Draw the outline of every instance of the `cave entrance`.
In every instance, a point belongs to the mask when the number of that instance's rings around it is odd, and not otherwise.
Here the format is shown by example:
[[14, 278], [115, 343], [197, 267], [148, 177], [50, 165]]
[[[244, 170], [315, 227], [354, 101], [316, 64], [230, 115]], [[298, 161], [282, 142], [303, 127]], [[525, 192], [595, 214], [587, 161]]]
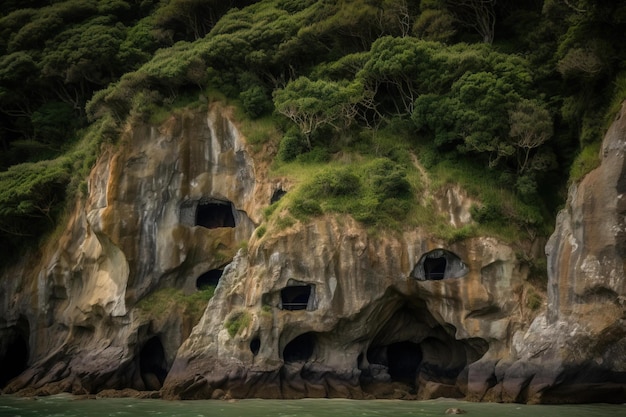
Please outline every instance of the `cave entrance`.
[[249, 346], [252, 353], [255, 356], [259, 353], [261, 345], [261, 342], [259, 338], [257, 337], [252, 340], [251, 341]]
[[435, 249], [423, 255], [413, 269], [411, 276], [420, 280], [442, 280], [454, 278], [459, 278], [465, 276], [469, 271], [469, 269], [459, 256], [445, 249]]
[[407, 341], [390, 344], [387, 348], [387, 358], [390, 378], [395, 381], [411, 384], [415, 383], [419, 367], [422, 360], [422, 353], [420, 345]]
[[219, 269], [214, 269], [206, 272], [199, 276], [196, 280], [196, 288], [199, 290], [203, 290], [209, 287], [216, 287], [224, 271]]
[[[457, 383], [467, 366], [481, 358], [488, 351], [489, 345], [485, 340], [477, 338], [456, 339], [456, 330], [453, 325], [439, 323], [433, 316], [423, 302], [413, 304], [408, 302], [381, 324], [379, 332], [373, 338], [366, 353], [367, 362], [359, 365], [363, 387], [367, 390], [371, 384], [394, 382], [406, 384], [419, 391], [421, 383], [433, 383], [448, 387], [448, 394], [454, 396], [459, 394], [456, 390]], [[403, 301], [397, 298], [390, 302], [396, 304]]]
[[30, 328], [27, 319], [20, 319], [17, 325], [6, 330], [0, 343], [0, 364], [2, 364], [0, 368], [0, 388], [4, 388], [12, 379], [18, 376], [27, 369], [28, 365], [29, 351], [28, 335], [30, 334]]
[[301, 335], [289, 342], [285, 347], [283, 351], [283, 359], [285, 363], [301, 362], [305, 362], [310, 359], [314, 351], [316, 342], [314, 334], [309, 332]]
[[428, 258], [424, 260], [424, 266], [425, 278], [428, 280], [441, 280], [444, 278], [447, 265], [447, 261], [445, 257], [441, 257], [433, 258]]
[[282, 309], [291, 311], [298, 310], [306, 310], [309, 304], [312, 291], [311, 285], [300, 285], [296, 286], [290, 286], [286, 287], [281, 290], [281, 299]]
[[282, 189], [276, 189], [273, 193], [270, 200], [270, 204], [272, 204], [279, 201], [286, 193], [286, 191]]
[[163, 346], [159, 337], [155, 336], [148, 340], [143, 347], [140, 353], [140, 373], [146, 389], [156, 391], [161, 389], [168, 373], [168, 367]]
[[416, 343], [408, 341], [401, 341], [382, 346], [374, 346], [369, 349], [367, 353], [368, 361], [373, 364], [381, 365], [387, 368], [387, 371], [392, 381], [414, 385], [422, 359], [422, 352], [420, 346]]
[[199, 202], [196, 208], [195, 225], [211, 229], [225, 227], [235, 227], [236, 225], [231, 202], [212, 200], [214, 201], [203, 202]]

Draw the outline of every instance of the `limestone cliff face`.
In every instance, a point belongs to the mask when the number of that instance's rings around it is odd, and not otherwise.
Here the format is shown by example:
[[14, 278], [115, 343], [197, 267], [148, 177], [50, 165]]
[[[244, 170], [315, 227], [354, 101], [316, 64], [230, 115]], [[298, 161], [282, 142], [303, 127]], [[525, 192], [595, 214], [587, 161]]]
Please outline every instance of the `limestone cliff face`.
[[[89, 177], [89, 196], [87, 201], [77, 203], [65, 231], [58, 240], [49, 244], [43, 258], [35, 265], [19, 265], [2, 279], [1, 316], [0, 325], [5, 357], [22, 345], [28, 350], [28, 370], [6, 389], [12, 391], [28, 387], [40, 389], [50, 382], [57, 385], [52, 390], [96, 391], [106, 388], [158, 389], [179, 347], [195, 323], [183, 306], [175, 306], [171, 312], [155, 320], [150, 298], [142, 305], [137, 302], [162, 288], [176, 288], [188, 293], [196, 290], [196, 278], [207, 271], [222, 269], [232, 258], [239, 244], [251, 235], [260, 214], [253, 211], [268, 201], [258, 201], [261, 184], [255, 180], [255, 166], [239, 133], [222, 108], [215, 107], [206, 115], [190, 112], [170, 119], [160, 127], [136, 126], [124, 134], [118, 147], [105, 151]], [[155, 336], [152, 358], [142, 367], [141, 350]]]
[[[255, 232], [270, 201], [290, 190], [286, 181], [268, 176], [264, 156], [251, 152], [227, 109], [214, 103], [206, 114], [189, 111], [174, 116], [158, 128], [142, 125], [127, 129], [119, 145], [104, 152], [89, 178], [89, 198], [76, 204], [63, 234], [48, 245], [39, 260], [25, 259], [0, 280], [0, 358], [16, 366], [1, 373], [0, 384], [7, 392], [46, 393], [64, 391], [79, 393], [128, 388], [154, 392], [166, 398], [266, 397], [271, 398], [325, 397], [427, 399], [441, 396], [496, 401], [564, 401], [570, 392], [583, 389], [592, 394], [586, 400], [623, 400], [625, 348], [623, 317], [623, 209], [620, 202], [626, 117], [618, 120], [606, 138], [604, 163], [574, 190], [548, 247], [550, 277], [547, 312], [542, 306], [542, 294], [529, 283], [529, 270], [519, 253], [533, 254], [532, 243], [506, 244], [488, 236], [449, 243], [436, 239], [421, 227], [373, 235], [347, 215], [326, 215], [284, 228], [271, 228], [264, 234]], [[471, 222], [471, 200], [456, 185], [433, 193], [434, 206], [457, 228]], [[203, 284], [219, 283], [209, 303], [199, 298]]]
[[514, 344], [519, 360], [527, 369], [523, 380], [532, 395], [541, 396], [544, 401], [567, 401], [569, 397], [579, 401], [587, 399], [610, 401], [624, 401], [626, 397], [626, 277], [625, 273], [626, 237], [626, 109], [624, 105], [604, 138], [601, 150], [601, 165], [584, 177], [580, 183], [570, 187], [567, 205], [558, 215], [556, 229], [546, 247], [549, 280], [548, 287], [549, 303], [547, 313], [537, 318], [527, 332], [515, 339]]
[[[368, 237], [366, 231], [349, 217], [323, 217], [250, 243], [247, 253], [240, 252], [224, 275], [201, 320], [179, 351], [165, 385], [166, 396], [188, 398], [203, 398], [226, 394], [238, 397], [255, 396], [281, 398], [310, 396], [428, 398], [440, 396], [459, 397], [467, 394], [468, 366], [481, 358], [493, 361], [509, 355], [509, 340], [521, 322], [520, 304], [524, 275], [511, 248], [492, 239], [473, 239], [447, 246], [416, 230], [397, 236]], [[440, 268], [434, 268], [437, 262], [446, 263]], [[238, 322], [234, 329], [228, 324]]]

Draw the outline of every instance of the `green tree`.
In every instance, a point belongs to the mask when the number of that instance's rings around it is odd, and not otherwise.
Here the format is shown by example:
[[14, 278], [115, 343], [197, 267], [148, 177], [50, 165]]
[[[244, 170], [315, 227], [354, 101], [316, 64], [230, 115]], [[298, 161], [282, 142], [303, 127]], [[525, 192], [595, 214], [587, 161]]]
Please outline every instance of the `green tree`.
[[297, 125], [306, 140], [308, 148], [312, 149], [311, 137], [320, 127], [329, 126], [339, 130], [346, 127], [352, 122], [356, 112], [356, 107], [362, 97], [362, 92], [357, 83], [349, 84], [321, 80], [313, 81], [305, 77], [301, 77], [288, 83], [286, 87], [274, 91], [274, 104], [277, 112], [287, 117]]
[[553, 131], [553, 125], [551, 116], [547, 109], [540, 103], [536, 100], [531, 100], [523, 99], [518, 102], [514, 109], [509, 110], [510, 136], [514, 141], [514, 145], [520, 150], [521, 156], [518, 156], [518, 172], [523, 174], [526, 170], [529, 162], [529, 157], [532, 150], [542, 145], [552, 137]]

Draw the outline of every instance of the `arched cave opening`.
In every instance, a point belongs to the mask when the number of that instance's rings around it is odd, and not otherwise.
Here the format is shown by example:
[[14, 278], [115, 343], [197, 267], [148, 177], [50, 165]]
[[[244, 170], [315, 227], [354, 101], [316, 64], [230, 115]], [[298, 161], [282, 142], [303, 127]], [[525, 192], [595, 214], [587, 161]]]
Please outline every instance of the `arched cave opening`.
[[411, 276], [420, 280], [440, 280], [464, 277], [469, 271], [469, 269], [459, 256], [447, 250], [439, 248], [431, 251], [423, 255], [413, 269]]
[[206, 272], [199, 276], [196, 280], [196, 289], [201, 290], [205, 289], [208, 287], [216, 287], [224, 271], [220, 269], [213, 269]]
[[260, 340], [257, 336], [256, 338], [252, 339], [250, 343], [250, 350], [255, 357], [258, 353], [259, 353], [261, 344]]
[[305, 362], [311, 358], [314, 352], [316, 341], [313, 333], [309, 332], [301, 335], [295, 338], [286, 345], [283, 351], [283, 359], [285, 363], [301, 362]]
[[197, 204], [195, 216], [195, 225], [205, 227], [211, 229], [225, 227], [235, 227], [236, 224], [233, 212], [233, 208], [231, 202], [223, 201], [211, 200], [213, 201], [201, 201]]
[[0, 388], [4, 388], [12, 379], [18, 376], [28, 368], [29, 348], [28, 337], [30, 328], [27, 319], [20, 319], [17, 326], [12, 327], [3, 332], [0, 344]]
[[159, 337], [155, 336], [148, 340], [143, 347], [140, 353], [140, 373], [146, 389], [151, 390], [160, 390], [168, 374], [168, 367], [163, 346]]
[[367, 363], [363, 364], [359, 363], [359, 367], [362, 371], [361, 382], [365, 388], [372, 382], [400, 382], [419, 389], [418, 384], [422, 380], [451, 386], [455, 386], [463, 371], [470, 364], [481, 358], [487, 351], [489, 346], [486, 341], [478, 338], [457, 340], [455, 336], [456, 331], [453, 326], [439, 324], [424, 304], [407, 304], [395, 312], [382, 326], [379, 332], [372, 340], [366, 353]]
[[312, 291], [312, 285], [298, 285], [296, 286], [290, 286], [286, 287], [281, 290], [281, 301], [282, 309], [291, 311], [300, 310], [306, 310], [309, 304]]
[[286, 191], [280, 188], [278, 189], [276, 189], [273, 193], [270, 200], [270, 204], [272, 204], [280, 200], [286, 193]]

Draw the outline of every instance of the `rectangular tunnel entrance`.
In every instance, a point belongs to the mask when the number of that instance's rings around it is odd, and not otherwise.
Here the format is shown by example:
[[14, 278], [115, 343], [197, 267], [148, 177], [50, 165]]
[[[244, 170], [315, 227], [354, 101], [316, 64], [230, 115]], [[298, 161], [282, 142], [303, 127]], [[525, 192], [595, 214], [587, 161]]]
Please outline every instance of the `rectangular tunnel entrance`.
[[297, 310], [306, 310], [309, 303], [310, 298], [311, 294], [311, 285], [300, 285], [298, 286], [290, 286], [286, 287], [281, 290], [281, 302], [283, 310], [288, 310], [292, 311]]

